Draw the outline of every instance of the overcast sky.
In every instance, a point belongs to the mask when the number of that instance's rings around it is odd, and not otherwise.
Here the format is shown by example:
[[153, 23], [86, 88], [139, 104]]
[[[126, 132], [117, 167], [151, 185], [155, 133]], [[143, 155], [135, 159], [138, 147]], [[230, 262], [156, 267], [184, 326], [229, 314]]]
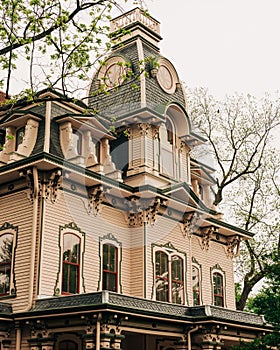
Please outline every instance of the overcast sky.
[[259, 97], [266, 92], [275, 93], [280, 87], [280, 0], [145, 0], [152, 16], [161, 22], [161, 34], [163, 39], [160, 45], [162, 54], [173, 62], [182, 80], [190, 87], [200, 86], [207, 87], [211, 93], [219, 97], [236, 92], [250, 93]]

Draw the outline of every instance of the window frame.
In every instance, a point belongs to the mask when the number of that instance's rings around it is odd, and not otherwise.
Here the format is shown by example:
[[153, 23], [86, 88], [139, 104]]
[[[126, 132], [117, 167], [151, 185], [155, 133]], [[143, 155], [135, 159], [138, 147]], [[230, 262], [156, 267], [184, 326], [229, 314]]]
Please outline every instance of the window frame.
[[[99, 286], [99, 290], [103, 290], [104, 284], [104, 269], [103, 268], [104, 258], [103, 254], [104, 250], [104, 245], [112, 246], [115, 247], [116, 255], [115, 263], [116, 267], [116, 272], [114, 272], [115, 278], [115, 291], [112, 292], [120, 293], [122, 292], [121, 277], [121, 273], [122, 251], [122, 246], [121, 242], [117, 240], [113, 234], [109, 233], [109, 234], [99, 238], [99, 249], [100, 269]], [[107, 274], [108, 272], [109, 271], [105, 271]], [[110, 270], [109, 273], [111, 273]]]
[[[54, 289], [54, 295], [69, 295], [80, 294], [85, 293], [85, 288], [83, 272], [84, 270], [84, 264], [85, 242], [85, 233], [73, 222], [64, 226], [59, 226], [59, 243], [58, 241], [59, 249], [59, 257], [60, 261], [59, 265], [59, 269], [57, 274], [57, 278]], [[80, 261], [78, 269], [78, 289], [77, 293], [70, 293], [62, 291], [63, 287], [63, 268], [64, 262], [63, 258], [64, 250], [64, 234], [72, 234], [76, 236], [80, 239]]]
[[10, 266], [9, 287], [9, 288], [8, 292], [0, 294], [0, 298], [11, 297], [17, 296], [16, 295], [16, 289], [15, 274], [14, 270], [15, 258], [15, 254], [17, 243], [18, 227], [16, 227], [6, 222], [0, 227], [0, 237], [1, 237], [8, 234], [13, 236], [12, 247], [12, 254], [11, 259], [9, 264]]
[[[152, 260], [154, 267], [153, 272], [154, 270], [153, 289], [153, 295], [152, 299], [159, 301], [163, 301], [167, 302], [181, 305], [185, 305], [187, 300], [186, 295], [186, 254], [177, 250], [169, 243], [164, 246], [153, 245], [152, 248], [153, 251]], [[157, 265], [156, 267], [157, 259], [157, 253], [161, 253], [167, 255], [167, 267], [168, 269], [167, 278], [163, 278], [157, 274]], [[157, 291], [157, 280], [163, 280], [168, 281], [168, 295], [167, 300], [159, 300], [157, 297], [158, 292]], [[180, 259], [182, 265], [182, 269], [181, 273], [182, 279], [178, 282], [178, 279], [173, 279], [172, 268], [172, 258], [176, 257]], [[181, 283], [182, 289], [182, 303], [174, 302], [172, 289], [173, 283]]]
[[[78, 294], [79, 294], [80, 288], [80, 272], [81, 252], [81, 238], [74, 233], [66, 232], [63, 235], [63, 244], [62, 257], [63, 255], [62, 262], [62, 281], [61, 294], [65, 295]], [[65, 248], [65, 238], [67, 235], [75, 237], [78, 239], [79, 251], [77, 255], [77, 260], [76, 262], [70, 261], [64, 259], [64, 255], [66, 251]], [[69, 291], [71, 287], [69, 286], [70, 281], [71, 271], [71, 267], [75, 267], [76, 283], [76, 292], [73, 292]], [[70, 271], [68, 271], [67, 285], [68, 287], [66, 292], [63, 287], [65, 283], [64, 276], [65, 278], [64, 273], [66, 269], [69, 270], [70, 268]], [[71, 246], [74, 247], [74, 245]]]
[[[200, 269], [197, 265], [193, 264], [192, 265], [192, 288], [193, 302], [193, 306], [197, 306], [201, 305], [201, 278], [200, 280], [201, 273]], [[196, 276], [198, 281], [197, 284], [197, 288], [194, 284], [194, 275], [193, 271], [196, 270], [197, 272]], [[197, 303], [194, 301], [198, 300], [198, 302]], [[197, 297], [194, 296], [196, 295]]]
[[[102, 246], [102, 290], [107, 290], [115, 292], [119, 291], [118, 290], [118, 247], [110, 243], [103, 243]], [[105, 269], [104, 266], [104, 259], [105, 261], [104, 252], [104, 248], [105, 246], [114, 248], [114, 267], [111, 271], [111, 269]], [[105, 280], [107, 285], [107, 277], [111, 276], [110, 277], [114, 276], [114, 288], [112, 289], [107, 287], [106, 289], [105, 285]], [[110, 258], [108, 262], [111, 263], [110, 262]], [[109, 252], [108, 250], [108, 254], [109, 256]], [[108, 263], [106, 264], [109, 265]]]
[[[211, 275], [212, 295], [212, 304], [216, 306], [222, 307], [226, 307], [226, 284], [225, 273], [222, 269], [219, 264], [217, 264], [212, 268], [211, 269]], [[217, 284], [214, 279], [215, 276], [219, 276], [222, 283], [222, 293], [217, 293]], [[221, 302], [222, 300], [221, 304], [216, 302], [217, 298], [220, 298]]]
[[84, 152], [84, 135], [82, 131], [78, 129], [73, 128], [72, 131], [72, 140], [71, 140], [74, 151], [77, 155], [78, 156], [83, 156]]
[[[15, 137], [15, 151], [17, 151], [18, 147], [23, 143], [26, 132], [26, 125], [22, 126], [21, 126], [16, 129], [15, 134], [16, 134]], [[20, 141], [22, 142], [19, 142], [19, 136], [20, 132], [23, 132], [23, 135], [21, 140]]]

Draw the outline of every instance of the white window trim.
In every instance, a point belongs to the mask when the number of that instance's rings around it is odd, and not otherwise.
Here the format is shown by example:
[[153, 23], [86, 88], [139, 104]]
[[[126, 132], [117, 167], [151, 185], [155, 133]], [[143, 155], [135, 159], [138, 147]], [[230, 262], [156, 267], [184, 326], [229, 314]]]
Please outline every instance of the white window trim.
[[71, 223], [64, 226], [60, 226], [59, 231], [59, 270], [57, 274], [57, 278], [54, 290], [54, 295], [61, 295], [62, 283], [63, 260], [63, 240], [64, 234], [70, 233], [75, 235], [79, 238], [81, 243], [80, 246], [80, 266], [79, 277], [80, 275], [79, 282], [79, 294], [81, 294], [86, 293], [83, 273], [85, 245], [85, 233], [80, 230], [75, 223]]
[[12, 234], [13, 236], [12, 256], [11, 264], [10, 283], [10, 289], [8, 294], [0, 296], [0, 298], [4, 297], [3, 298], [16, 295], [15, 275], [14, 271], [15, 257], [15, 251], [17, 243], [17, 238], [18, 228], [6, 222], [0, 227], [0, 236], [7, 234]]
[[122, 293], [121, 274], [122, 251], [122, 246], [121, 242], [116, 239], [113, 234], [109, 233], [109, 234], [99, 238], [99, 258], [100, 262], [99, 277], [99, 288], [97, 288], [101, 291], [102, 290], [103, 282], [103, 246], [104, 244], [108, 244], [114, 246], [118, 249], [117, 259], [117, 293]]
[[224, 308], [228, 307], [226, 305], [226, 279], [225, 272], [221, 267], [219, 264], [217, 264], [210, 269], [211, 273], [210, 275], [211, 281], [211, 289], [212, 301], [212, 305], [215, 306], [214, 299], [214, 292], [213, 277], [214, 273], [218, 273], [222, 276], [223, 282], [223, 300], [224, 304], [223, 306]]
[[[156, 285], [155, 281], [156, 277], [156, 252], [160, 251], [168, 255], [168, 260], [169, 283], [170, 285], [171, 279], [171, 262], [172, 256], [177, 256], [181, 258], [183, 262], [183, 285], [184, 289], [183, 296], [183, 304], [180, 305], [187, 305], [187, 299], [186, 278], [186, 254], [182, 252], [179, 251], [173, 247], [171, 243], [167, 243], [165, 246], [155, 245], [154, 244], [152, 248], [152, 252], [153, 274], [153, 284], [152, 299], [156, 301]], [[168, 299], [172, 301], [172, 295], [171, 288], [169, 288], [169, 294]]]
[[[202, 268], [200, 264], [199, 264], [195, 258], [192, 258], [192, 262], [191, 271], [192, 271], [193, 266], [197, 268], [199, 272], [199, 294], [200, 298], [199, 302], [200, 302], [198, 306], [199, 306], [203, 305], [202, 290]], [[193, 280], [191, 280], [192, 295], [192, 299], [193, 299]], [[193, 307], [194, 305], [194, 300], [192, 300], [193, 303]]]

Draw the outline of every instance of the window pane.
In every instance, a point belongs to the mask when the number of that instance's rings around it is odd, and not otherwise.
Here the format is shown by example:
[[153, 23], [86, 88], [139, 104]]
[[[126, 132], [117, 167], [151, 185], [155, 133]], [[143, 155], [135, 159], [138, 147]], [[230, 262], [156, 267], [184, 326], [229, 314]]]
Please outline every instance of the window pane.
[[103, 270], [109, 271], [116, 272], [117, 268], [117, 263], [116, 265], [117, 257], [117, 249], [115, 246], [107, 244], [104, 244], [103, 247]]
[[223, 278], [221, 274], [219, 273], [214, 273], [213, 276], [213, 283], [214, 301], [214, 305], [221, 306], [223, 306], [224, 302], [223, 289]]
[[10, 281], [11, 267], [12, 255], [13, 239], [13, 235], [11, 234], [5, 234], [1, 236], [0, 237], [0, 294], [5, 294], [9, 293], [10, 287]]
[[64, 263], [63, 270], [63, 279], [62, 292], [74, 294], [78, 293], [78, 267], [80, 266]]
[[184, 294], [183, 284], [181, 283], [172, 282], [172, 301], [173, 303], [182, 304], [184, 299], [182, 298], [184, 297], [183, 292]]
[[156, 252], [156, 299], [160, 301], [169, 301], [168, 295], [169, 293], [169, 285], [168, 264], [168, 257], [166, 253], [158, 251], [160, 252]]
[[107, 290], [116, 292], [117, 291], [116, 286], [117, 283], [116, 282], [117, 275], [112, 273], [107, 272], [103, 272], [103, 290]]
[[19, 129], [16, 132], [16, 150], [20, 144], [22, 144], [25, 134], [25, 127], [23, 127]]
[[81, 155], [82, 151], [82, 134], [80, 132], [76, 131], [74, 131], [72, 135], [72, 145], [75, 150], [76, 150], [77, 154]]
[[62, 293], [68, 293], [75, 294], [79, 292], [79, 274], [80, 264], [79, 266], [80, 260], [80, 238], [73, 234], [68, 233], [63, 236], [64, 249], [63, 252], [63, 268]]
[[193, 302], [194, 306], [199, 305], [200, 305], [200, 281], [199, 270], [197, 267], [193, 266], [192, 269], [192, 277], [193, 295]]
[[181, 281], [183, 280], [182, 275], [183, 277], [183, 263], [182, 259], [177, 256], [172, 256], [171, 265], [172, 276], [172, 280], [177, 280]]
[[108, 244], [104, 244], [103, 247], [103, 271], [102, 286], [103, 290], [108, 290], [112, 291], [117, 292], [117, 257], [118, 249], [114, 245]]
[[79, 262], [80, 256], [79, 258], [80, 250], [80, 240], [76, 235], [72, 234], [64, 234], [64, 247], [63, 260], [69, 262], [75, 263], [79, 263]]
[[163, 301], [169, 302], [168, 301], [168, 280], [161, 279], [157, 279], [156, 282], [156, 300]]
[[163, 252], [156, 252], [156, 275], [158, 276], [165, 277], [163, 276], [167, 277], [168, 273], [168, 256]]
[[171, 269], [172, 289], [172, 302], [182, 304], [183, 302], [183, 296], [184, 292], [183, 283], [183, 261], [180, 257], [176, 256], [172, 256], [171, 261]]

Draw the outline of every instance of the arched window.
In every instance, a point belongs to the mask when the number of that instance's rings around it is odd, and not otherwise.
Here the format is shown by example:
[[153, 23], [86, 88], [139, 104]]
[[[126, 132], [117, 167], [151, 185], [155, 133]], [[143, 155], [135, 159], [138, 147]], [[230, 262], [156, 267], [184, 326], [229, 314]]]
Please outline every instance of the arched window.
[[79, 293], [80, 266], [80, 239], [77, 235], [70, 233], [65, 233], [63, 236], [63, 260], [62, 283], [62, 294], [74, 294]]
[[201, 301], [200, 290], [200, 272], [198, 267], [193, 265], [192, 268], [192, 280], [193, 298], [193, 305], [195, 306], [200, 305]]
[[213, 293], [214, 305], [219, 306], [224, 306], [224, 291], [223, 278], [222, 274], [218, 272], [214, 272], [213, 275]]
[[13, 238], [14, 238], [13, 234], [9, 233], [5, 233], [0, 236], [0, 295], [5, 295], [10, 293], [11, 270], [13, 255]]
[[172, 145], [174, 145], [174, 128], [170, 120], [171, 119], [166, 119], [166, 123], [167, 137], [167, 141]]
[[175, 138], [176, 133], [174, 125], [170, 118], [166, 118], [166, 122], [160, 126], [159, 130], [160, 148], [160, 157], [161, 161], [160, 163], [161, 173], [166, 176], [174, 178], [178, 177], [177, 176], [177, 163], [178, 159]]
[[169, 285], [168, 264], [168, 255], [161, 251], [157, 251], [156, 254], [156, 300], [165, 301], [169, 301]]
[[155, 288], [156, 300], [175, 303], [180, 304], [184, 304], [184, 262], [183, 258], [173, 253], [169, 253], [162, 251], [155, 251]]
[[115, 246], [111, 244], [103, 244], [103, 253], [102, 260], [103, 258], [102, 279], [102, 289], [117, 292], [118, 280], [118, 248]]
[[77, 343], [74, 342], [69, 340], [64, 340], [59, 343], [59, 350], [78, 350], [78, 346]]
[[176, 255], [171, 256], [171, 273], [172, 293], [172, 301], [173, 303], [182, 304], [183, 302], [184, 285], [183, 280], [183, 259]]

